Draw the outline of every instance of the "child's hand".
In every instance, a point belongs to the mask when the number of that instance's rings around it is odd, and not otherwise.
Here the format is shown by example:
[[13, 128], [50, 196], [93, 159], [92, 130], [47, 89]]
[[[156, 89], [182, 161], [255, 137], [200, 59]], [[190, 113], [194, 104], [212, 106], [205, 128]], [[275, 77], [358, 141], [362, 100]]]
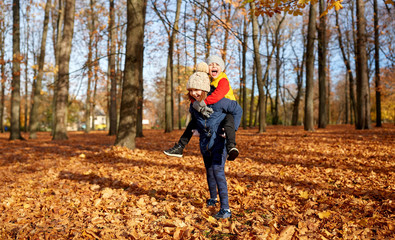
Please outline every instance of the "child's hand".
[[201, 113], [204, 117], [209, 118], [212, 113], [214, 112], [212, 108], [208, 107], [204, 101], [198, 102], [200, 101], [195, 101], [192, 106], [193, 106], [194, 109]]

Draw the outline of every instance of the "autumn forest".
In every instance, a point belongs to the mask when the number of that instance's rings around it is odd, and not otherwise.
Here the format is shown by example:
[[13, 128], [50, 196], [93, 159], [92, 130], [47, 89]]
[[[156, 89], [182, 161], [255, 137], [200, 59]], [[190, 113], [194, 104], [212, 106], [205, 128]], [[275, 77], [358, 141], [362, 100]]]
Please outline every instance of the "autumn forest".
[[[0, 239], [278, 239], [283, 240], [310, 239], [395, 239], [395, 17], [395, 5], [393, 0], [163, 0], [0, 0], [0, 201]], [[166, 156], [163, 152], [177, 142], [191, 119], [186, 84], [198, 64], [214, 54], [225, 60], [224, 69], [242, 112], [240, 127], [236, 134], [237, 146], [240, 152], [235, 161], [226, 161], [225, 169], [232, 218], [218, 220], [212, 216], [219, 210], [206, 205], [208, 194], [205, 167], [199, 147], [199, 137], [192, 137], [181, 158]]]

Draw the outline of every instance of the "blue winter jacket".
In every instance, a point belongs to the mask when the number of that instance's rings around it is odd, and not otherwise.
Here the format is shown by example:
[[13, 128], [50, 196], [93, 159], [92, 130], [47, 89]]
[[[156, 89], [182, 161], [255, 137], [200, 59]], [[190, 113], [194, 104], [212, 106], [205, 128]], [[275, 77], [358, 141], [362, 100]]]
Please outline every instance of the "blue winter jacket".
[[224, 144], [224, 139], [219, 135], [223, 133], [221, 123], [224, 119], [227, 113], [232, 114], [234, 118], [235, 130], [237, 130], [240, 124], [243, 111], [239, 104], [236, 101], [225, 98], [223, 98], [216, 103], [208, 106], [212, 108], [214, 111], [209, 118], [205, 118], [202, 114], [198, 112], [190, 104], [190, 111], [193, 115], [195, 117], [198, 128], [198, 131], [200, 135], [200, 148], [203, 155], [210, 151], [214, 148], [223, 148]]

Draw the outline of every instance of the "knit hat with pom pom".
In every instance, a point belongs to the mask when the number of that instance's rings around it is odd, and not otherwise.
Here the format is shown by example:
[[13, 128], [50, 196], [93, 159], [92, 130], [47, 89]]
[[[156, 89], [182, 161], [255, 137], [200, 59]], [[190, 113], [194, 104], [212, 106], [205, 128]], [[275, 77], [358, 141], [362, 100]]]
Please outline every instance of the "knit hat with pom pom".
[[202, 62], [198, 64], [196, 68], [196, 72], [191, 75], [186, 85], [186, 87], [189, 91], [191, 89], [195, 89], [202, 90], [208, 92], [210, 91], [210, 80], [208, 74], [208, 66], [206, 63]]

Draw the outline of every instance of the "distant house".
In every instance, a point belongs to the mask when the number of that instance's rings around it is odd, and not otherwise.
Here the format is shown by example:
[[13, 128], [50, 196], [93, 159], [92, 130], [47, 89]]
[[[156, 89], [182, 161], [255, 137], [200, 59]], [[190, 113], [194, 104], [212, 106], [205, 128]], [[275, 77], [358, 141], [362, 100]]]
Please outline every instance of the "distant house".
[[[98, 130], [105, 130], [107, 125], [107, 118], [105, 112], [101, 109], [97, 107], [95, 109], [94, 120], [94, 124], [93, 128], [91, 125], [91, 129]], [[90, 124], [92, 124], [92, 117], [90, 117]]]

